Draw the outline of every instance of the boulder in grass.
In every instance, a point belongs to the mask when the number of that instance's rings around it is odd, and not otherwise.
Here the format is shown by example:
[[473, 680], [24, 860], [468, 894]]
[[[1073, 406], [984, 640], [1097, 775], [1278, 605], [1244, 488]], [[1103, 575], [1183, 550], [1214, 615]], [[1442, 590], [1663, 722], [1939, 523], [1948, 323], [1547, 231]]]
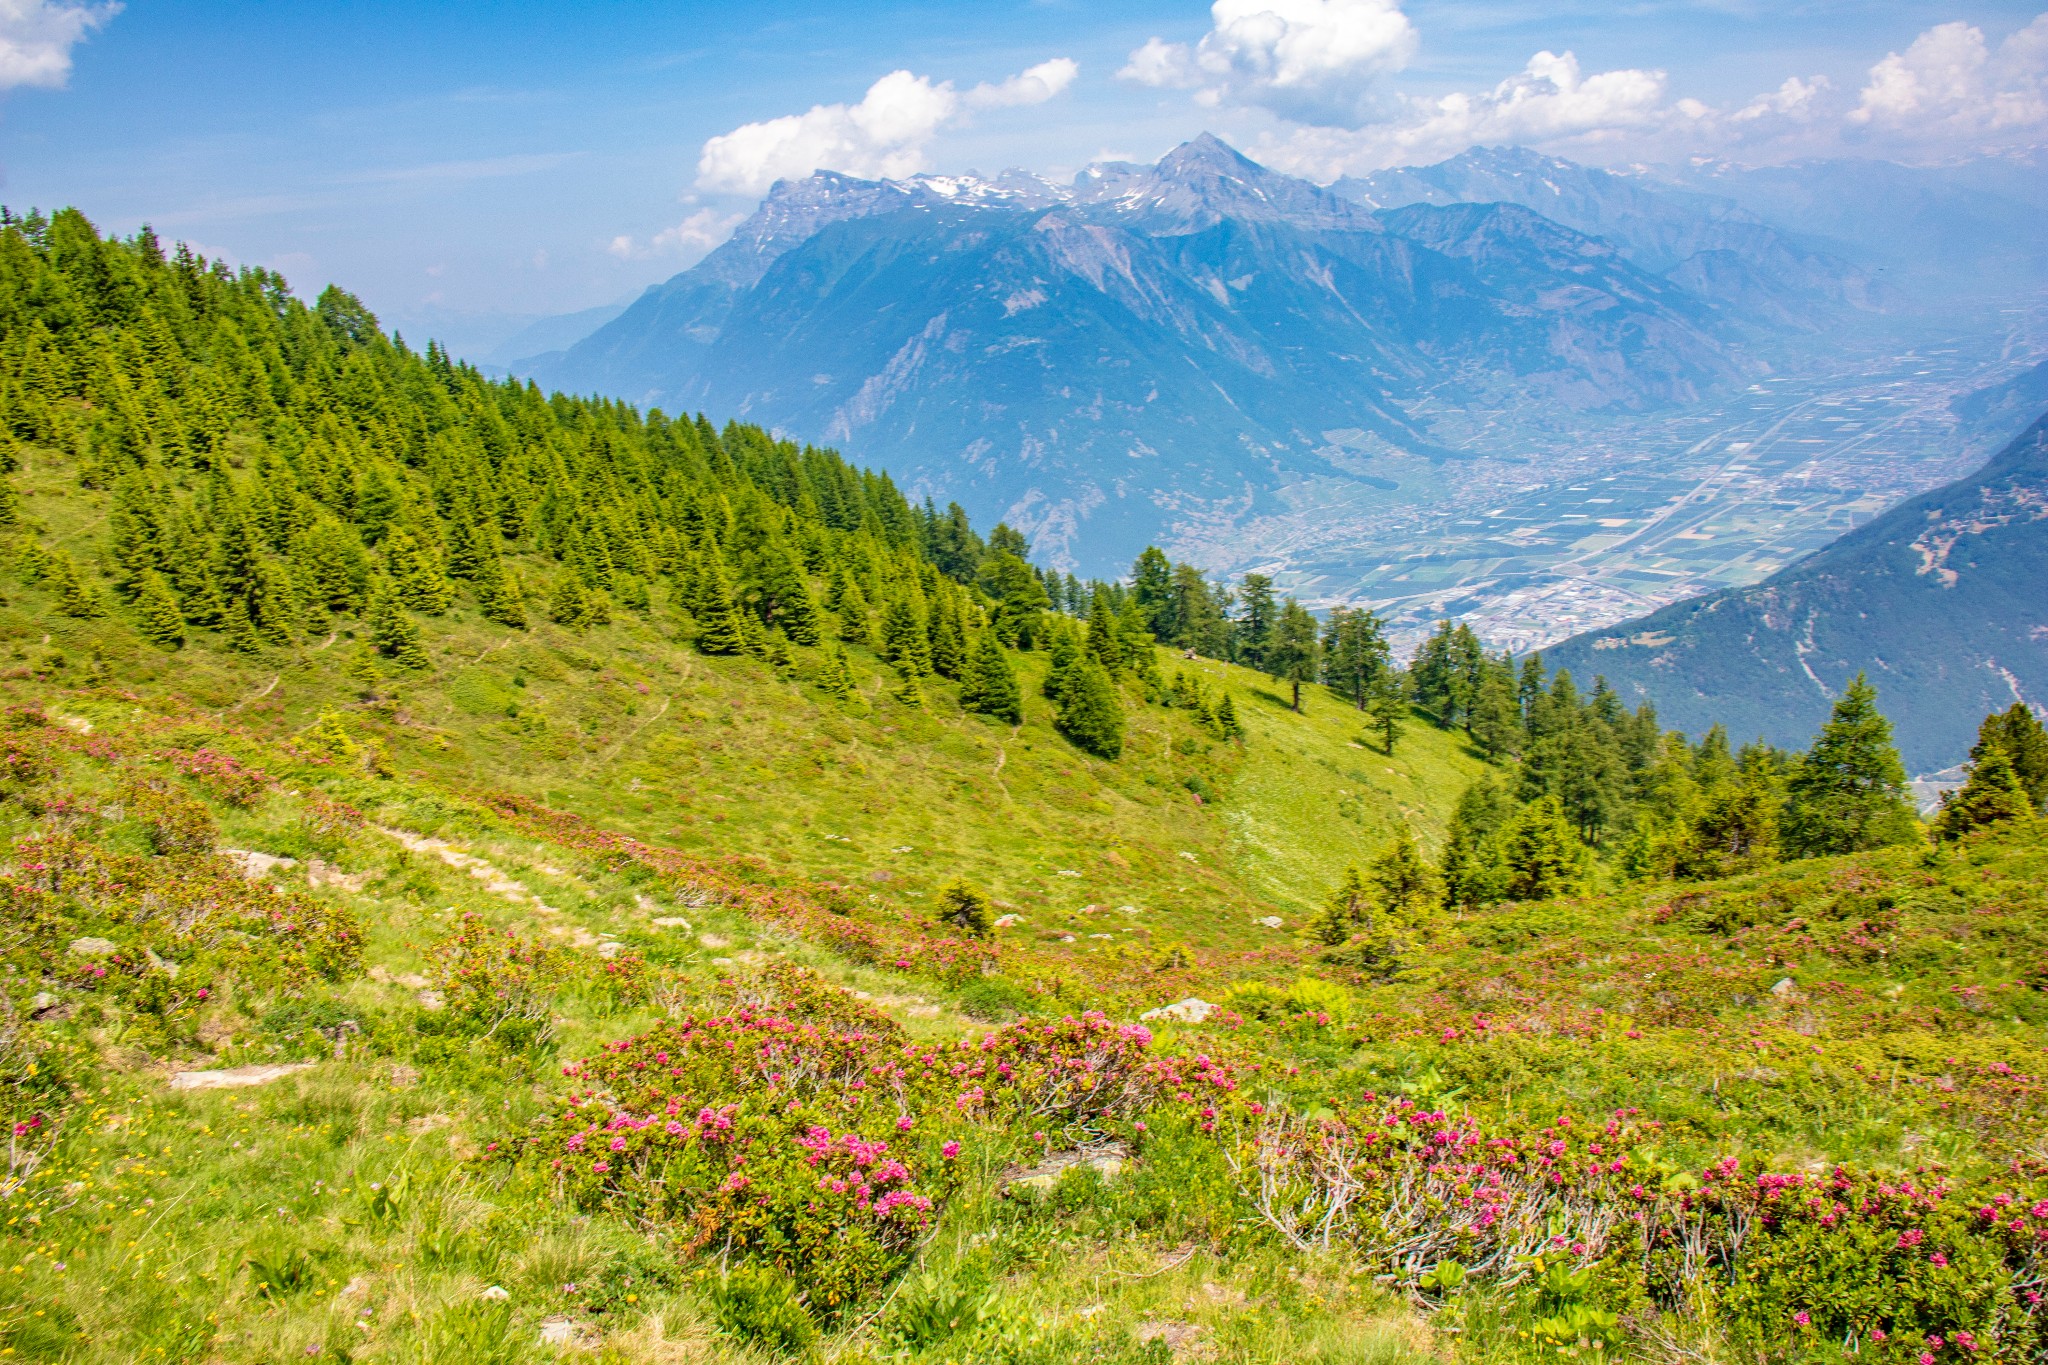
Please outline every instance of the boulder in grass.
[[170, 1081], [170, 1088], [180, 1090], [243, 1088], [268, 1083], [290, 1074], [312, 1068], [312, 1062], [287, 1064], [253, 1065], [229, 1069], [181, 1072], [174, 1074]]
[[1144, 1020], [1163, 1020], [1171, 1022], [1202, 1023], [1216, 1010], [1216, 1005], [1196, 997], [1189, 997], [1145, 1012], [1139, 1017]]

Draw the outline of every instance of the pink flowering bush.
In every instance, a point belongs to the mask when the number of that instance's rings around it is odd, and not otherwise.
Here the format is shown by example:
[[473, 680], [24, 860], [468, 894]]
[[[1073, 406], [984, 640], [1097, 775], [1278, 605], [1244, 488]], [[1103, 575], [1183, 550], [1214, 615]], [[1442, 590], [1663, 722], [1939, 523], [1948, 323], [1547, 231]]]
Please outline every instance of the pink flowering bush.
[[762, 1259], [796, 1281], [812, 1311], [829, 1316], [865, 1296], [898, 1270], [957, 1184], [962, 1135], [973, 1129], [1062, 1134], [1071, 1141], [1101, 1140], [1156, 1103], [1186, 1109], [1236, 1085], [1228, 1070], [1211, 1060], [1150, 1057], [1151, 1033], [1139, 1025], [1115, 1025], [1100, 1015], [1020, 1023], [947, 1046], [906, 1043], [897, 1034], [793, 1020], [783, 1013], [743, 1006], [729, 1013], [673, 1020], [563, 1068], [572, 1086], [561, 1107], [523, 1147], [529, 1157], [546, 1159], [568, 1197], [583, 1206], [610, 1208], [667, 1229], [685, 1251], [729, 1251]]
[[238, 809], [252, 808], [275, 781], [269, 774], [230, 755], [209, 747], [203, 746], [189, 750], [174, 749], [165, 751], [161, 756], [208, 795]]
[[2048, 1265], [2048, 1185], [2038, 1175], [1966, 1196], [1935, 1175], [1890, 1176], [1837, 1169], [1823, 1173], [1746, 1172], [1731, 1158], [1707, 1169], [1698, 1189], [1657, 1210], [1649, 1236], [1655, 1266], [1670, 1280], [1701, 1271], [1728, 1282], [1720, 1307], [1739, 1329], [1765, 1347], [1788, 1338], [1787, 1324], [1803, 1322], [1825, 1341], [1849, 1344], [1862, 1360], [1917, 1361], [1926, 1353], [1944, 1362], [2038, 1359], [2044, 1344], [2040, 1291]]

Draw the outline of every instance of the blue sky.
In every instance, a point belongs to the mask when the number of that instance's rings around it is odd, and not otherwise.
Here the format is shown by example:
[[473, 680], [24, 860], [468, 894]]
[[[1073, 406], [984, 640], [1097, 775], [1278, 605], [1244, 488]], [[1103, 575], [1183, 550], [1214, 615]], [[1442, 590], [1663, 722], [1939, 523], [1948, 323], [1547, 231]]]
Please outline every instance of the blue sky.
[[1220, 3], [668, 4], [257, 4], [135, 0], [118, 9], [59, 0], [0, 2], [0, 197], [15, 208], [77, 204], [106, 227], [127, 232], [144, 220], [213, 254], [281, 269], [304, 291], [336, 279], [397, 325], [481, 342], [521, 318], [610, 302], [685, 267], [751, 206], [769, 175], [820, 159], [852, 172], [1024, 168], [1067, 173], [1102, 155], [1149, 159], [1206, 127], [1271, 163], [1317, 177], [1451, 154], [1473, 141], [1520, 141], [1593, 162], [1713, 154], [1753, 160], [1840, 153], [1922, 159], [2040, 147], [2048, 121], [2048, 20], [2037, 1], [1963, 4], [1479, 0], [1224, 0]]

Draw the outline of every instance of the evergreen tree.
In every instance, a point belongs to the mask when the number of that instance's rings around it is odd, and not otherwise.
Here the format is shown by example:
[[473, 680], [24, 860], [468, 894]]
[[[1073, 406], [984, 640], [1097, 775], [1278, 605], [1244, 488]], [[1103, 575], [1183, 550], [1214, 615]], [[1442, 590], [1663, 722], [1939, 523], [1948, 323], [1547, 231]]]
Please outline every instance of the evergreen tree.
[[1022, 723], [1021, 689], [1006, 653], [992, 632], [983, 632], [979, 639], [967, 668], [963, 688], [963, 704], [969, 710], [996, 717], [1012, 725]]
[[380, 576], [373, 584], [366, 616], [371, 642], [377, 652], [402, 667], [410, 669], [428, 668], [431, 662], [422, 646], [418, 628], [410, 615], [398, 601], [395, 588], [388, 578]]
[[881, 654], [884, 660], [896, 665], [914, 677], [922, 677], [932, 672], [930, 649], [923, 605], [909, 590], [894, 597], [884, 611], [881, 627]]
[[747, 637], [742, 625], [742, 614], [734, 604], [731, 584], [716, 544], [708, 546], [698, 565], [697, 596], [691, 612], [699, 624], [696, 646], [704, 654], [718, 656], [739, 654], [747, 648]]
[[1302, 710], [1301, 691], [1302, 683], [1315, 680], [1319, 675], [1320, 642], [1314, 617], [1294, 598], [1289, 597], [1285, 601], [1272, 631], [1264, 662], [1267, 671], [1274, 679], [1292, 684], [1292, 708], [1298, 713]]
[[1789, 777], [1781, 834], [1789, 852], [1798, 857], [1823, 856], [1920, 841], [1921, 827], [1905, 793], [1906, 774], [1891, 740], [1891, 725], [1877, 709], [1875, 690], [1860, 673], [1833, 707], [1832, 715]]
[[1260, 574], [1246, 574], [1242, 580], [1237, 595], [1239, 613], [1236, 623], [1234, 646], [1237, 661], [1255, 668], [1264, 668], [1270, 637], [1276, 618], [1275, 594], [1271, 578]]
[[144, 569], [138, 578], [135, 605], [140, 632], [152, 642], [167, 649], [175, 649], [185, 642], [185, 624], [181, 608], [162, 575], [153, 569]]
[[493, 554], [482, 559], [475, 581], [475, 589], [480, 611], [486, 619], [516, 629], [526, 629], [527, 621], [519, 584], [500, 558]]
[[1477, 907], [1498, 901], [1505, 893], [1507, 877], [1499, 836], [1514, 812], [1513, 800], [1491, 771], [1484, 772], [1466, 788], [1453, 811], [1442, 862], [1442, 880], [1447, 902], [1462, 907]]
[[1332, 609], [1326, 629], [1323, 647], [1324, 679], [1331, 687], [1351, 700], [1358, 711], [1366, 711], [1369, 692], [1378, 677], [1390, 668], [1390, 650], [1381, 622], [1371, 610], [1352, 610], [1339, 607]]
[[590, 592], [575, 573], [565, 573], [558, 580], [549, 603], [549, 617], [556, 623], [572, 629], [587, 625], [590, 615]]
[[967, 649], [959, 604], [949, 591], [940, 595], [935, 601], [928, 628], [928, 642], [933, 671], [943, 678], [961, 680], [967, 665]]
[[393, 582], [398, 600], [408, 608], [431, 615], [445, 611], [453, 598], [453, 587], [443, 572], [436, 556], [408, 531], [401, 528], [392, 531], [382, 546], [386, 572]]
[[1520, 753], [1523, 734], [1521, 715], [1515, 692], [1513, 673], [1505, 664], [1485, 669], [1472, 705], [1468, 726], [1474, 742], [1489, 761], [1497, 762]]
[[1440, 878], [1421, 855], [1412, 833], [1405, 823], [1397, 826], [1394, 838], [1383, 852], [1370, 863], [1369, 876], [1377, 901], [1397, 924], [1410, 928], [1422, 925], [1441, 902]]
[[1503, 891], [1508, 898], [1520, 901], [1538, 900], [1571, 894], [1578, 889], [1584, 852], [1557, 797], [1546, 795], [1522, 807], [1504, 828], [1502, 853], [1506, 876]]
[[1123, 652], [1114, 613], [1106, 586], [1098, 584], [1091, 598], [1085, 640], [1087, 653], [1104, 667], [1114, 677], [1123, 670]]
[[817, 644], [821, 637], [818, 610], [801, 567], [787, 549], [777, 546], [764, 559], [763, 586], [773, 618], [793, 643], [808, 646]]
[[1061, 626], [1050, 640], [1048, 671], [1041, 685], [1041, 694], [1057, 706], [1063, 705], [1066, 697], [1073, 685], [1084, 657], [1082, 647], [1070, 627]]
[[1082, 656], [1072, 671], [1072, 678], [1059, 702], [1055, 728], [1078, 747], [1103, 759], [1114, 760], [1120, 756], [1123, 744], [1123, 715], [1115, 687], [1108, 674], [1093, 657]]
[[1216, 725], [1221, 737], [1227, 740], [1241, 740], [1245, 734], [1232, 699], [1227, 692], [1221, 699], [1215, 710]]
[[896, 668], [898, 680], [889, 695], [895, 700], [906, 707], [921, 708], [925, 701], [919, 681], [920, 675], [909, 661], [898, 661]]
[[2015, 771], [2007, 750], [2000, 744], [1985, 746], [1982, 756], [1972, 763], [1965, 784], [1959, 789], [1944, 793], [1939, 813], [1933, 824], [1937, 840], [1952, 841], [1994, 824], [2027, 818], [2033, 814], [2034, 806]]
[[260, 653], [264, 645], [257, 631], [245, 597], [237, 596], [231, 600], [224, 615], [223, 626], [225, 646], [232, 652], [244, 654]]
[[817, 679], [819, 687], [830, 695], [843, 701], [849, 698], [855, 690], [855, 682], [850, 663], [843, 647], [834, 644], [828, 647], [824, 665]]
[[992, 901], [988, 894], [963, 878], [955, 877], [943, 885], [938, 892], [938, 922], [976, 938], [987, 938], [993, 931], [995, 918]]
[[839, 638], [845, 642], [866, 646], [872, 643], [872, 631], [867, 600], [858, 585], [849, 581], [845, 587], [837, 611], [840, 622]]
[[1692, 820], [1671, 867], [1672, 875], [1680, 879], [1703, 880], [1732, 876], [1767, 865], [1775, 860], [1778, 835], [1779, 803], [1769, 782], [1731, 780], [1714, 789]]
[[58, 554], [49, 577], [50, 584], [57, 597], [55, 609], [59, 614], [81, 620], [98, 619], [108, 613], [95, 584], [77, 572], [68, 556]]
[[2026, 703], [2016, 701], [2005, 712], [1989, 714], [1980, 726], [1978, 738], [1970, 753], [1972, 763], [1982, 762], [1990, 748], [2002, 748], [2021, 786], [2028, 794], [2036, 809], [2048, 811], [2048, 731]]
[[1394, 755], [1397, 742], [1409, 718], [1409, 704], [1401, 675], [1389, 667], [1375, 675], [1367, 692], [1366, 707], [1368, 728], [1379, 734], [1383, 751], [1389, 758]]
[[1364, 879], [1356, 865], [1348, 865], [1339, 884], [1326, 900], [1309, 927], [1310, 934], [1325, 945], [1335, 946], [1343, 943], [1362, 926], [1369, 925], [1372, 915], [1371, 894]]
[[1174, 614], [1173, 569], [1165, 554], [1156, 547], [1147, 546], [1132, 566], [1131, 598], [1147, 629], [1158, 638], [1173, 639], [1178, 625]]

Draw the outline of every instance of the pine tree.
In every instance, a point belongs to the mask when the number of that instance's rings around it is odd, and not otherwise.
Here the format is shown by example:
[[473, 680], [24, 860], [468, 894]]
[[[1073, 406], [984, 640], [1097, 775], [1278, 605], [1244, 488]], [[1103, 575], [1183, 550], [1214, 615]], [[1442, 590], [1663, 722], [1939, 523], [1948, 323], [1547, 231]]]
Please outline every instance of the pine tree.
[[1222, 738], [1229, 740], [1241, 740], [1245, 733], [1230, 695], [1225, 693], [1215, 709], [1216, 724]]
[[492, 553], [484, 558], [479, 567], [474, 586], [480, 610], [486, 619], [514, 629], [526, 629], [527, 621], [518, 582], [499, 557]]
[[1074, 682], [1084, 657], [1081, 642], [1076, 639], [1070, 626], [1056, 622], [1056, 632], [1050, 640], [1048, 671], [1041, 685], [1041, 694], [1057, 706], [1061, 705]]
[[1120, 756], [1123, 744], [1123, 715], [1115, 687], [1108, 674], [1094, 658], [1084, 656], [1079, 661], [1057, 711], [1056, 728], [1078, 747], [1101, 758], [1115, 760]]
[[377, 652], [403, 668], [420, 669], [430, 667], [431, 661], [422, 647], [418, 626], [397, 598], [395, 587], [388, 579], [380, 576], [373, 585], [366, 617], [371, 642]]
[[135, 605], [140, 631], [150, 641], [166, 649], [176, 649], [185, 642], [185, 624], [181, 610], [165, 579], [155, 569], [145, 569], [138, 578]]
[[1492, 904], [1502, 898], [1507, 879], [1499, 835], [1513, 812], [1513, 800], [1491, 771], [1485, 771], [1462, 792], [1450, 822], [1442, 864], [1442, 877], [1447, 903], [1465, 908]]
[[1997, 747], [2004, 750], [2017, 779], [2037, 809], [2048, 811], [2048, 731], [2025, 702], [2014, 702], [2005, 712], [1988, 715], [1980, 726], [1978, 738], [1970, 753], [1971, 762], [1981, 762], [1990, 748]]
[[933, 669], [939, 676], [956, 680], [961, 679], [967, 666], [968, 654], [959, 605], [951, 593], [943, 593], [935, 601], [928, 628], [929, 651]]
[[965, 672], [963, 683], [963, 704], [968, 710], [993, 716], [1015, 726], [1022, 723], [1021, 689], [1006, 653], [993, 633], [985, 631], [980, 636]]
[[1334, 946], [1342, 944], [1363, 925], [1369, 924], [1372, 912], [1370, 893], [1363, 877], [1355, 864], [1346, 867], [1339, 885], [1326, 900], [1309, 926], [1310, 934], [1325, 945]]
[[785, 640], [778, 636], [770, 636], [767, 641], [764, 651], [764, 658], [771, 668], [779, 677], [786, 678], [794, 676], [795, 670], [795, 661]]
[[1320, 642], [1314, 617], [1293, 597], [1285, 600], [1272, 631], [1263, 666], [1274, 679], [1290, 683], [1292, 688], [1292, 707], [1298, 713], [1302, 711], [1301, 690], [1303, 683], [1313, 681], [1319, 676]]
[[1732, 876], [1764, 866], [1775, 860], [1780, 806], [1769, 782], [1731, 780], [1714, 789], [1691, 821], [1671, 863], [1671, 874], [1679, 879], [1704, 880]]
[[367, 644], [361, 644], [348, 652], [343, 667], [344, 676], [356, 683], [359, 695], [366, 700], [372, 699], [378, 694], [383, 678], [382, 671], [378, 668], [376, 650]]
[[987, 938], [994, 930], [993, 902], [987, 893], [964, 879], [956, 877], [943, 884], [938, 893], [938, 922], [976, 938]]
[[829, 695], [843, 701], [850, 697], [855, 690], [855, 681], [847, 655], [841, 646], [835, 644], [828, 647], [824, 665], [817, 678], [818, 686]]
[[1254, 668], [1263, 668], [1275, 616], [1275, 599], [1271, 578], [1260, 574], [1248, 574], [1241, 580], [1237, 595], [1239, 611], [1234, 634], [1234, 653], [1237, 661]]
[[1440, 878], [1421, 855], [1409, 827], [1404, 824], [1397, 826], [1394, 838], [1385, 850], [1369, 864], [1369, 877], [1378, 902], [1398, 925], [1411, 928], [1421, 925], [1437, 909], [1441, 899]]
[[1409, 704], [1401, 675], [1389, 667], [1376, 674], [1370, 684], [1366, 701], [1368, 727], [1379, 734], [1383, 751], [1389, 758], [1394, 755], [1397, 742], [1409, 718]]
[[1513, 673], [1504, 665], [1486, 668], [1473, 702], [1469, 722], [1469, 729], [1475, 743], [1488, 760], [1496, 762], [1519, 753], [1523, 736], [1521, 716], [1515, 695]]
[[1798, 857], [1820, 856], [1916, 842], [1922, 837], [1919, 822], [1905, 795], [1905, 771], [1891, 740], [1891, 725], [1877, 709], [1875, 690], [1860, 673], [1833, 707], [1832, 715], [1789, 778], [1781, 834], [1788, 851]]
[[437, 557], [410, 532], [402, 528], [393, 530], [382, 546], [385, 568], [393, 583], [398, 600], [405, 607], [428, 614], [437, 614], [446, 610], [453, 597], [453, 586], [443, 572]]
[[573, 629], [587, 624], [590, 613], [589, 600], [590, 594], [577, 574], [563, 573], [557, 581], [549, 602], [549, 618], [557, 624]]
[[697, 599], [691, 611], [700, 625], [695, 647], [707, 655], [732, 655], [745, 652], [748, 641], [741, 623], [741, 614], [734, 604], [731, 586], [722, 558], [715, 544], [707, 547], [698, 566]]
[[881, 655], [884, 660], [909, 671], [912, 676], [921, 677], [931, 673], [931, 656], [922, 603], [909, 590], [898, 593], [884, 611], [881, 627]]
[[1573, 893], [1579, 887], [1584, 851], [1557, 797], [1546, 795], [1522, 807], [1507, 824], [1503, 834], [1503, 858], [1506, 876], [1502, 893], [1509, 898], [1522, 901], [1546, 899]]
[[57, 597], [55, 609], [59, 614], [81, 620], [99, 619], [108, 613], [95, 584], [76, 571], [69, 557], [60, 553], [54, 557], [55, 563], [49, 577], [50, 584]]
[[261, 652], [264, 644], [257, 632], [246, 599], [238, 596], [231, 601], [224, 616], [223, 627], [226, 648], [235, 653], [252, 654]]
[[847, 581], [837, 610], [840, 623], [839, 637], [842, 641], [866, 646], [872, 644], [872, 629], [867, 601], [858, 584]]
[[1985, 747], [1982, 756], [1972, 763], [1966, 782], [1960, 789], [1944, 793], [1939, 813], [1934, 822], [1935, 838], [1949, 842], [1994, 824], [2027, 818], [2035, 811], [2005, 748], [1995, 744]]
[[889, 694], [893, 700], [909, 708], [921, 708], [925, 701], [916, 669], [906, 662], [899, 661], [896, 666], [898, 681]]

